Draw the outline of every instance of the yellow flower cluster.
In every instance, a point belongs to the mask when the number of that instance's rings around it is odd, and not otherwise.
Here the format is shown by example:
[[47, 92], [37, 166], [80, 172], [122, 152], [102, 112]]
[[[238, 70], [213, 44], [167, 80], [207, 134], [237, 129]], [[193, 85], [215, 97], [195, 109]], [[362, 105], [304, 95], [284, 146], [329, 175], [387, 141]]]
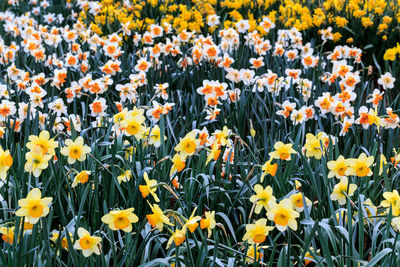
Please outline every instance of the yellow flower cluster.
[[397, 45], [395, 47], [387, 49], [384, 55], [384, 60], [396, 61], [395, 60], [397, 55], [400, 55], [400, 45], [398, 42]]
[[188, 7], [184, 5], [179, 5], [179, 13], [175, 18], [172, 23], [173, 27], [179, 31], [180, 32], [184, 31], [184, 30], [200, 32], [202, 27], [204, 27], [203, 16], [201, 12], [199, 11], [194, 7], [190, 9], [186, 8]]
[[[225, 29], [233, 27], [238, 28], [237, 22], [247, 19], [250, 33], [256, 29], [262, 37], [267, 33], [264, 28], [258, 25], [266, 15], [273, 23], [278, 23], [286, 28], [294, 27], [300, 31], [311, 31], [329, 27], [333, 28], [331, 40], [335, 42], [344, 41], [348, 43], [361, 42], [371, 34], [378, 35], [384, 41], [391, 37], [392, 32], [400, 21], [400, 10], [396, 8], [397, 3], [380, 0], [373, 1], [361, 0], [352, 0], [348, 1], [338, 0], [318, 1], [314, 0], [310, 1], [290, 0], [281, 1], [271, 0], [224, 0], [220, 2], [213, 0], [200, 1], [193, 0], [191, 5], [168, 0], [162, 2], [157, 0], [145, 1], [136, 0], [123, 2], [108, 0], [104, 0], [99, 3], [98, 7], [89, 9], [89, 5], [84, 5], [83, 10], [79, 15], [79, 20], [89, 26], [91, 30], [99, 35], [109, 34], [113, 32], [119, 32], [121, 25], [124, 30], [139, 32], [149, 29], [150, 25], [159, 20], [162, 27], [167, 31], [173, 29], [179, 32], [188, 31], [193, 32], [213, 33], [217, 27], [221, 26]], [[392, 48], [386, 51], [384, 59], [394, 61], [397, 54], [396, 50]], [[260, 16], [258, 12], [253, 12], [254, 9], [264, 10], [264, 14]], [[219, 17], [215, 23], [209, 21], [215, 21], [215, 17]], [[373, 31], [367, 33], [367, 29]], [[359, 38], [361, 34], [364, 38]]]

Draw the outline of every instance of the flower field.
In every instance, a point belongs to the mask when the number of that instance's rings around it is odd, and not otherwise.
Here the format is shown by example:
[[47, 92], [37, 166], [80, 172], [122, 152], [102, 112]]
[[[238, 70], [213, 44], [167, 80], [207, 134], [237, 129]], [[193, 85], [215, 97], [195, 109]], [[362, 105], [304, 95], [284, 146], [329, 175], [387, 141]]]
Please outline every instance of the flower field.
[[159, 0], [92, 1], [82, 0], [0, 0], [0, 237], [0, 266], [351, 266], [400, 266], [400, 99], [398, 90], [400, 77], [400, 2], [377, 0], [280, 1], [274, 0]]

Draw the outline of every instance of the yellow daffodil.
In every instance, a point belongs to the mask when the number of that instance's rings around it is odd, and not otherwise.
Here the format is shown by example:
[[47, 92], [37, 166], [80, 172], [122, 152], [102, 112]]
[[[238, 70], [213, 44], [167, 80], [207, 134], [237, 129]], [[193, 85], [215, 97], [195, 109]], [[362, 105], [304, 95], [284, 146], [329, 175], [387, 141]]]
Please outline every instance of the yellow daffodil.
[[90, 174], [91, 174], [91, 171], [87, 171], [86, 170], [79, 172], [74, 178], [74, 180], [71, 186], [72, 188], [76, 187], [79, 183], [81, 183], [83, 184], [87, 182]]
[[396, 232], [400, 232], [400, 217], [398, 216], [393, 218], [392, 217], [391, 225]]
[[48, 167], [48, 162], [51, 158], [52, 156], [48, 154], [43, 154], [41, 148], [36, 146], [32, 148], [32, 151], [26, 153], [26, 162], [24, 167], [24, 171], [32, 173], [35, 177], [39, 177], [42, 171]]
[[121, 230], [125, 232], [131, 232], [132, 230], [132, 223], [134, 223], [138, 222], [138, 217], [133, 213], [134, 209], [135, 208], [128, 208], [130, 209], [122, 210], [114, 210], [105, 215], [101, 218], [102, 222], [108, 224], [109, 228], [114, 231]]
[[41, 198], [41, 192], [38, 188], [34, 188], [28, 193], [27, 197], [18, 201], [18, 204], [21, 208], [17, 210], [16, 215], [20, 217], [26, 217], [29, 223], [34, 224], [38, 222], [41, 217], [46, 217], [49, 212], [49, 207], [52, 201], [52, 197]]
[[122, 174], [117, 177], [119, 185], [120, 184], [123, 182], [127, 182], [132, 178], [132, 174], [131, 170], [127, 170], [122, 173]]
[[[341, 210], [337, 210], [335, 215], [336, 221], [340, 224], [347, 224], [348, 222], [348, 216], [346, 215], [347, 211], [343, 209], [339, 209]], [[352, 218], [352, 223], [354, 223], [354, 221]]]
[[[367, 214], [367, 216], [363, 216], [364, 218], [363, 217], [364, 224], [374, 223], [377, 222], [378, 218], [376, 218], [378, 210], [376, 206], [372, 203], [371, 199], [368, 198], [368, 199], [363, 202], [364, 207]], [[357, 219], [358, 213], [359, 212], [355, 212], [353, 217]]]
[[27, 217], [24, 217], [24, 231], [28, 231], [33, 229], [33, 224], [28, 221]]
[[177, 247], [178, 246], [184, 242], [186, 235], [186, 229], [184, 226], [183, 229], [176, 229], [175, 231], [169, 239], [167, 243], [167, 250], [171, 245], [173, 241]]
[[393, 190], [392, 192], [384, 192], [383, 195], [384, 199], [386, 199], [381, 202], [381, 206], [386, 207], [390, 207], [390, 205], [394, 206], [400, 198], [400, 196], [397, 190]]
[[126, 108], [125, 107], [122, 111], [114, 115], [113, 118], [114, 125], [116, 125], [122, 128], [126, 128], [128, 124], [126, 120], [127, 114], [128, 116], [128, 109]]
[[375, 216], [377, 213], [377, 208], [372, 202], [370, 198], [368, 198], [368, 199], [363, 202], [365, 203], [363, 203], [367, 213], [368, 217]]
[[268, 219], [274, 221], [276, 228], [280, 231], [284, 231], [289, 227], [294, 231], [298, 230], [297, 229], [297, 223], [296, 218], [300, 217], [298, 212], [294, 210], [292, 202], [290, 199], [283, 199], [277, 204], [276, 202], [272, 201], [269, 202], [270, 209], [267, 213], [267, 215]]
[[209, 239], [212, 233], [213, 228], [214, 229], [216, 225], [215, 216], [215, 211], [208, 211], [206, 212], [205, 213], [205, 218], [202, 218], [200, 222], [200, 228], [203, 229], [207, 229], [208, 233], [208, 237]]
[[213, 133], [213, 136], [215, 136], [215, 142], [220, 145], [224, 146], [229, 145], [228, 138], [228, 137], [231, 133], [231, 131], [226, 127], [228, 126], [224, 126], [222, 131], [218, 130]]
[[37, 146], [41, 148], [43, 154], [48, 154], [52, 156], [56, 155], [55, 154], [55, 148], [58, 147], [58, 142], [53, 139], [50, 139], [50, 135], [48, 131], [44, 130], [38, 135], [40, 136], [30, 135], [29, 138], [30, 143], [29, 141], [26, 145], [27, 147], [28, 148], [32, 150], [34, 146]]
[[7, 177], [7, 171], [9, 170], [13, 163], [13, 159], [11, 155], [9, 150], [4, 151], [0, 145], [0, 179], [5, 180]]
[[133, 154], [136, 149], [132, 146], [130, 145], [129, 141], [125, 140], [124, 143], [125, 149], [124, 147], [125, 153], [125, 159], [129, 159], [129, 157], [133, 155]]
[[322, 142], [320, 138], [317, 138], [322, 136], [320, 135], [315, 136], [311, 133], [308, 133], [306, 136], [306, 142], [304, 148], [305, 146], [306, 156], [309, 157], [314, 157], [317, 159], [321, 159], [323, 152]]
[[[387, 162], [386, 157], [382, 154], [380, 154], [379, 169], [379, 175], [382, 175], [383, 174], [384, 166], [387, 166]], [[388, 173], [388, 170], [387, 171]]]
[[144, 123], [145, 122], [145, 118], [143, 115], [144, 110], [142, 109], [137, 109], [136, 107], [131, 111], [130, 111], [126, 117], [126, 125], [125, 134], [128, 136], [134, 136], [137, 140], [141, 140], [142, 139], [143, 135], [146, 131], [146, 127]]
[[196, 149], [199, 145], [201, 140], [197, 139], [196, 140], [197, 132], [196, 130], [193, 130], [187, 134], [186, 135], [184, 138], [182, 138], [178, 144], [174, 149], [175, 151], [179, 153], [184, 157], [190, 156], [193, 155]]
[[335, 161], [329, 161], [327, 164], [327, 166], [330, 171], [328, 174], [328, 178], [331, 178], [335, 176], [337, 178], [342, 178], [346, 176], [346, 172], [348, 168], [346, 160], [343, 156], [339, 156], [337, 160]]
[[271, 164], [271, 163], [273, 159], [271, 158], [269, 161], [265, 162], [262, 168], [263, 173], [260, 179], [261, 184], [264, 181], [265, 175], [269, 174], [270, 175], [273, 177], [276, 175], [276, 170], [277, 172], [278, 165], [277, 163]]
[[15, 228], [14, 226], [10, 227], [1, 226], [0, 229], [0, 234], [2, 234], [2, 240], [12, 245], [14, 240], [14, 232]]
[[271, 200], [275, 202], [276, 198], [273, 195], [273, 190], [271, 186], [266, 186], [268, 187], [264, 188], [259, 184], [254, 185], [254, 190], [256, 194], [251, 196], [249, 200], [253, 203], [256, 203], [255, 210], [255, 214], [259, 214], [264, 207], [267, 212], [269, 209], [269, 204], [268, 204]]
[[279, 159], [289, 161], [291, 160], [291, 154], [296, 154], [297, 152], [292, 148], [293, 144], [285, 144], [279, 141], [274, 145], [274, 147], [275, 151], [269, 153], [269, 156], [274, 159]]
[[249, 246], [246, 255], [246, 262], [247, 264], [251, 264], [255, 262], [256, 261], [261, 260], [264, 254], [259, 252], [260, 247], [257, 243], [257, 245], [253, 245]]
[[78, 229], [78, 235], [79, 239], [75, 241], [74, 248], [77, 250], [82, 250], [82, 252], [85, 257], [89, 257], [90, 256], [94, 253], [95, 254], [100, 255], [100, 250], [99, 248], [101, 240], [101, 237], [93, 236], [91, 236], [89, 232], [80, 226]]
[[334, 189], [330, 196], [330, 198], [334, 201], [338, 201], [339, 205], [344, 205], [346, 202], [346, 196], [352, 196], [357, 188], [357, 184], [349, 184], [348, 181], [347, 177], [342, 177], [344, 178], [341, 178], [340, 182], [334, 186]]
[[346, 162], [349, 167], [347, 171], [346, 170], [346, 175], [355, 175], [359, 177], [371, 176], [373, 173], [370, 167], [373, 163], [374, 161], [374, 157], [372, 156], [367, 157], [365, 153], [363, 153], [357, 158], [347, 159]]
[[267, 219], [263, 218], [256, 221], [255, 224], [250, 224], [246, 225], [246, 232], [243, 238], [243, 241], [248, 241], [249, 244], [261, 243], [265, 241], [266, 237], [270, 231], [274, 229], [275, 228], [271, 226], [267, 226]]
[[211, 151], [207, 157], [205, 166], [206, 165], [212, 160], [217, 160], [221, 152], [220, 145], [219, 145], [216, 143], [215, 142], [212, 146]]
[[160, 201], [156, 193], [155, 193], [157, 189], [157, 184], [158, 184], [157, 180], [151, 179], [153, 180], [149, 180], [148, 176], [146, 172], [144, 172], [143, 177], [145, 181], [146, 185], [139, 185], [139, 189], [143, 197], [144, 198], [145, 198], [150, 194], [151, 194], [156, 202], [158, 202]]
[[[64, 235], [62, 235], [60, 236], [60, 232], [55, 230], [51, 233], [52, 235], [50, 239], [52, 241], [56, 244], [60, 237], [61, 238], [61, 247], [64, 249], [68, 250], [68, 246], [67, 237]], [[69, 234], [72, 241], [73, 236], [70, 232]]]
[[[152, 131], [148, 134], [149, 138], [149, 141], [148, 141], [150, 145], [154, 145], [156, 147], [160, 147], [161, 145], [161, 136], [160, 129], [158, 125], [156, 125], [150, 130]], [[167, 139], [167, 138], [164, 134], [164, 141], [168, 140]]]
[[184, 226], [185, 227], [186, 227], [191, 231], [189, 232], [193, 233], [199, 224], [198, 221], [202, 220], [200, 216], [194, 216], [195, 213], [197, 209], [197, 206], [193, 211], [191, 215], [187, 221], [186, 222]]
[[173, 165], [171, 168], [170, 172], [170, 176], [171, 176], [177, 172], [178, 172], [182, 171], [185, 167], [186, 163], [185, 164], [186, 158], [183, 154], [177, 153], [177, 155], [176, 153], [172, 159]]
[[368, 121], [369, 125], [375, 124], [377, 127], [378, 132], [380, 131], [380, 127], [384, 126], [383, 120], [377, 114], [377, 108], [374, 109], [376, 110], [371, 110], [368, 114]]
[[395, 216], [399, 216], [400, 214], [400, 196], [397, 190], [393, 190], [392, 192], [384, 192], [383, 195], [384, 200], [381, 201], [380, 205], [385, 208], [387, 208], [387, 213], [389, 210], [391, 206], [392, 212], [392, 214]]
[[155, 203], [153, 207], [149, 202], [149, 204], [152, 210], [153, 214], [150, 214], [146, 215], [146, 217], [151, 226], [157, 229], [161, 232], [163, 229], [164, 224], [172, 226], [174, 225], [169, 221], [168, 217], [163, 214], [163, 212], [160, 207], [156, 204]]
[[319, 250], [315, 251], [313, 247], [309, 247], [306, 253], [305, 254], [304, 261], [304, 265], [306, 266], [311, 263], [316, 261], [313, 259], [315, 258], [311, 255], [310, 251], [315, 253], [315, 254], [319, 253]]
[[61, 154], [68, 157], [68, 163], [70, 164], [74, 164], [77, 160], [82, 162], [86, 159], [86, 155], [91, 152], [91, 148], [89, 146], [85, 145], [84, 146], [84, 142], [83, 137], [79, 136], [73, 142], [71, 139], [67, 139], [65, 142], [66, 147], [61, 148]]
[[[293, 194], [290, 197], [291, 202], [292, 201], [293, 206], [296, 211], [301, 212], [304, 210], [304, 206], [303, 195], [301, 192], [297, 192], [299, 193]], [[306, 206], [309, 206], [313, 203], [306, 197], [304, 197], [304, 198], [306, 202]]]

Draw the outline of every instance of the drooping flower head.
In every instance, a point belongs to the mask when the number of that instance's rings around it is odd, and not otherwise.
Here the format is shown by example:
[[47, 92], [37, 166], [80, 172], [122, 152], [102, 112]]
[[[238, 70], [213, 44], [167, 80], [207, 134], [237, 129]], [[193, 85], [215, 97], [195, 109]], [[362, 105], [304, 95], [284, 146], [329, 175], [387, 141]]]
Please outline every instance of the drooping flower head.
[[160, 201], [156, 193], [158, 181], [154, 179], [150, 180], [149, 180], [148, 176], [146, 172], [144, 172], [143, 177], [145, 181], [146, 185], [139, 185], [139, 189], [142, 194], [143, 198], [145, 198], [150, 194], [151, 194], [156, 202], [158, 202]]
[[156, 228], [157, 229], [161, 232], [163, 229], [164, 224], [168, 225], [173, 226], [173, 225], [169, 220], [167, 216], [165, 215], [164, 214], [160, 207], [156, 204], [153, 205], [153, 206], [149, 203], [153, 213], [151, 214], [146, 215], [147, 219], [151, 226]]

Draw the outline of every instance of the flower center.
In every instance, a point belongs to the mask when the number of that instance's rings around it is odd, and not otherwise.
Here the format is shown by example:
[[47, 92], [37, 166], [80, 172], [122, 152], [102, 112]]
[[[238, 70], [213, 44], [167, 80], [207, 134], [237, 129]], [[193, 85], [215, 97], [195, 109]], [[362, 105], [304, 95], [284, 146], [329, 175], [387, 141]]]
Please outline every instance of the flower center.
[[280, 159], [285, 160], [289, 157], [289, 153], [285, 152], [282, 152], [280, 155]]
[[70, 149], [70, 154], [69, 152], [70, 157], [74, 159], [78, 159], [81, 155], [81, 151], [78, 147], [74, 147]]
[[10, 244], [13, 244], [14, 235], [10, 235], [7, 234], [3, 235], [2, 234], [2, 239], [6, 242]]
[[261, 243], [265, 241], [266, 237], [263, 233], [259, 233], [255, 235], [254, 234], [253, 241], [256, 243]]
[[38, 144], [38, 145], [42, 150], [43, 154], [47, 154], [48, 150], [48, 148], [45, 144], [41, 143]]
[[288, 224], [289, 218], [286, 214], [281, 213], [277, 213], [274, 217], [274, 222], [279, 225], [284, 226], [286, 226]]
[[186, 143], [185, 146], [185, 152], [189, 154], [195, 153], [194, 152], [196, 148], [196, 144], [192, 141], [190, 141]]
[[78, 179], [81, 183], [86, 183], [88, 179], [89, 175], [87, 174], [83, 174], [79, 176]]
[[128, 125], [127, 129], [126, 129], [129, 134], [134, 135], [138, 133], [139, 129], [137, 125], [135, 124], [132, 124]]
[[184, 242], [185, 238], [185, 236], [177, 235], [175, 236], [174, 237], [174, 242], [176, 246], [178, 246]]
[[366, 166], [360, 166], [360, 167], [356, 169], [356, 172], [357, 176], [362, 177], [366, 176], [368, 174], [369, 170], [370, 169]]
[[116, 227], [116, 228], [121, 229], [123, 229], [129, 226], [129, 220], [124, 216], [119, 216], [121, 217], [117, 217], [114, 222]]
[[29, 214], [30, 216], [35, 218], [40, 217], [43, 213], [43, 206], [39, 204], [34, 204], [29, 210]]
[[80, 239], [79, 242], [80, 245], [82, 249], [89, 249], [91, 245], [91, 242], [88, 237], [84, 237]]
[[347, 169], [347, 167], [345, 166], [343, 166], [338, 169], [338, 173], [340, 176], [344, 176]]
[[63, 247], [64, 249], [68, 247], [68, 243], [65, 237], [64, 237], [61, 242], [62, 249]]
[[36, 166], [40, 165], [41, 161], [41, 160], [36, 158], [34, 159], [33, 160], [33, 165]]
[[94, 102], [92, 108], [93, 108], [93, 112], [97, 113], [101, 113], [102, 111], [102, 107], [100, 102]]
[[303, 207], [303, 199], [301, 198], [299, 198], [295, 201], [296, 207], [300, 208]]
[[13, 160], [11, 156], [12, 155], [8, 155], [4, 157], [1, 160], [1, 165], [3, 165], [7, 167], [11, 167], [11, 166], [13, 162]]

